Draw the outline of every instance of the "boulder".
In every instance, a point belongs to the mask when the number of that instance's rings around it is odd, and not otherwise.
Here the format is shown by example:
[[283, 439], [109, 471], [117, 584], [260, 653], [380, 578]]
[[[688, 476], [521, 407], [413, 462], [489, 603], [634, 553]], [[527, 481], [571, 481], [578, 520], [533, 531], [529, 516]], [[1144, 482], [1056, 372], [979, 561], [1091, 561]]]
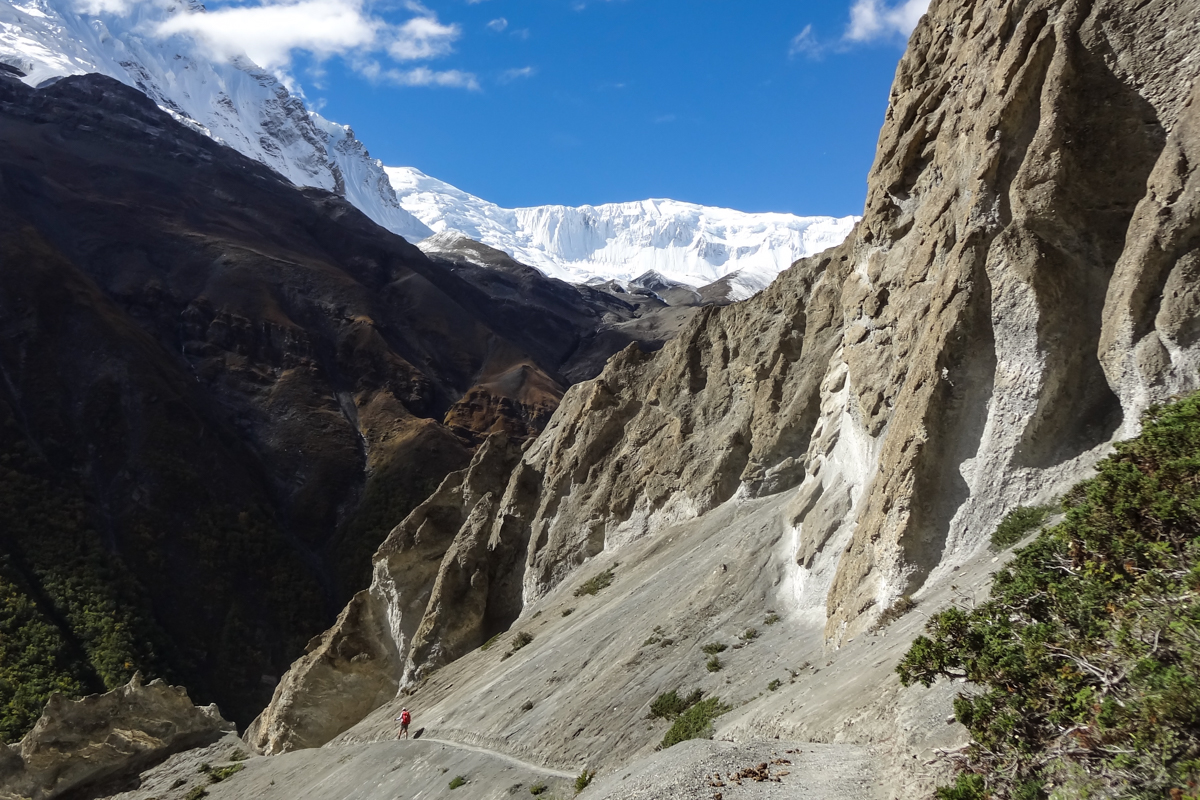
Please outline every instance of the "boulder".
[[19, 744], [0, 749], [0, 798], [28, 798], [32, 800], [50, 800], [93, 784], [135, 774], [180, 751], [208, 744], [234, 730], [234, 725], [223, 718], [215, 705], [198, 707], [192, 704], [185, 689], [156, 680], [144, 685], [139, 673], [127, 685], [103, 694], [72, 700], [57, 693], [51, 697], [39, 721]]

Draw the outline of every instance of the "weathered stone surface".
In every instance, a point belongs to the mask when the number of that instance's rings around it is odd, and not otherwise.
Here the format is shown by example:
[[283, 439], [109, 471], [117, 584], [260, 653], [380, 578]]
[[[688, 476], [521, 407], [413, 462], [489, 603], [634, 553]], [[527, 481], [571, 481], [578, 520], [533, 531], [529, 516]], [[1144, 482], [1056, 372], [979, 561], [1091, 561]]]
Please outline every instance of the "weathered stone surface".
[[856, 512], [852, 539], [827, 597], [827, 637], [834, 642], [855, 634], [898, 595], [919, 590], [934, 569], [947, 568], [979, 545], [1010, 506], [1046, 497], [1081, 475], [1113, 438], [1131, 432], [1145, 404], [1198, 384], [1195, 370], [1164, 386], [1171, 362], [1156, 361], [1124, 388], [1097, 355], [1116, 318], [1106, 312], [1105, 297], [1125, 294], [1144, 235], [1133, 221], [1168, 136], [1187, 138], [1180, 120], [1198, 69], [1194, 54], [1200, 7], [1166, 0], [1131, 8], [1120, 2], [934, 2], [900, 65], [870, 182], [866, 214], [854, 246], [856, 266], [843, 297], [844, 321], [865, 323], [873, 333], [844, 351], [853, 393], [845, 422], [868, 434], [878, 456]]
[[159, 679], [144, 686], [139, 674], [127, 685], [107, 693], [70, 701], [60, 694], [52, 696], [35, 728], [17, 744], [0, 751], [0, 798], [28, 798], [32, 800], [50, 800], [91, 784], [140, 771], [178, 751], [211, 743], [234, 729], [233, 724], [222, 718], [216, 706], [194, 707], [183, 687], [171, 687]]
[[396, 666], [399, 659], [386, 616], [369, 591], [365, 590], [355, 595], [340, 615], [332, 628], [310, 642], [304, 655], [294, 663], [277, 686], [269, 707], [250, 724], [243, 737], [247, 744], [261, 752], [271, 754], [320, 745], [342, 732], [368, 712], [394, 697], [397, 689]]

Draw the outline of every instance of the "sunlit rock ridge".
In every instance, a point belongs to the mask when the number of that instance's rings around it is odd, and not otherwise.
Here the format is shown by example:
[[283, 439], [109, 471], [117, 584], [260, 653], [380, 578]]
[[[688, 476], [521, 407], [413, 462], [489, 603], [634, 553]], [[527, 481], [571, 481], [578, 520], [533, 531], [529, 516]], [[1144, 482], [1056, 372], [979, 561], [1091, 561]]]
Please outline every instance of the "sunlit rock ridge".
[[[369, 639], [376, 678], [415, 694], [436, 726], [472, 714], [506, 678], [558, 670], [536, 730], [513, 721], [525, 695], [513, 693], [509, 711], [476, 722], [476, 734], [522, 745], [555, 762], [605, 753], [611, 764], [639, 746], [623, 724], [590, 723], [588, 743], [574, 738], [587, 712], [646, 702], [669, 687], [637, 645], [660, 624], [693, 649], [690, 662], [674, 662], [690, 684], [735, 699], [737, 685], [707, 676], [699, 644], [754, 624], [768, 608], [788, 619], [789, 665], [823, 663], [821, 676], [790, 692], [755, 705], [763, 684], [746, 684], [747, 708], [718, 735], [828, 741], [852, 734], [861, 742], [884, 742], [905, 765], [947, 729], [943, 721], [905, 723], [923, 713], [919, 694], [900, 692], [875, 636], [882, 614], [903, 597], [935, 609], [963, 586], [982, 591], [989, 535], [1012, 507], [1049, 502], [1086, 476], [1117, 440], [1135, 435], [1144, 409], [1200, 387], [1200, 326], [1197, 59], [1200, 5], [1156, 0], [1131, 11], [1123, 0], [934, 0], [899, 64], [868, 185], [864, 217], [839, 246], [798, 262], [749, 301], [705, 309], [656, 354], [631, 346], [609, 360], [597, 379], [573, 385], [541, 435], [518, 455], [507, 455], [498, 441], [396, 528], [375, 557], [374, 582], [307, 659], [294, 666], [254, 731], [253, 745], [273, 753], [325, 739], [308, 721], [347, 701], [355, 686], [319, 671], [360, 638]], [[512, 629], [536, 634], [539, 644], [502, 665], [477, 648], [520, 608]], [[590, 613], [609, 627], [573, 611], [583, 578], [617, 566], [617, 589]], [[367, 741], [394, 703], [353, 728], [344, 741]], [[426, 565], [434, 541], [444, 556], [437, 576]], [[362, 620], [389, 620], [380, 641]], [[919, 629], [918, 619], [896, 634], [906, 646]], [[420, 689], [433, 674], [454, 692]]]

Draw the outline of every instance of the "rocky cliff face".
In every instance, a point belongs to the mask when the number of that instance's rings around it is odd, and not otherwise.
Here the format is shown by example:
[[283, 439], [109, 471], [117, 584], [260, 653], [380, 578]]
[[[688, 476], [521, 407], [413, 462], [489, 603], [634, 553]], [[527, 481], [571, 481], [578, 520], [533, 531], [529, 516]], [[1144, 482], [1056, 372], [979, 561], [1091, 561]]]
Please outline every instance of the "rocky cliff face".
[[[525, 597], [532, 600], [559, 581], [576, 562], [666, 521], [699, 515], [730, 498], [793, 490], [801, 604], [826, 607], [829, 643], [860, 631], [898, 596], [919, 591], [934, 570], [947, 569], [980, 546], [1000, 516], [1013, 505], [1048, 497], [1083, 471], [1115, 436], [1127, 434], [1146, 404], [1197, 386], [1193, 256], [1196, 212], [1192, 179], [1194, 46], [1200, 10], [1188, 3], [1151, 3], [1135, 16], [1120, 3], [1020, 2], [934, 3], [899, 67], [869, 186], [865, 218], [846, 245], [796, 265], [761, 296], [735, 308], [713, 309], [655, 358], [625, 352], [595, 381], [575, 387], [521, 466], [543, 476], [531, 529]], [[814, 577], [834, 569], [828, 588]]]
[[[863, 632], [901, 595], [925, 596], [982, 548], [995, 524], [1011, 507], [1049, 499], [1085, 473], [1115, 438], [1129, 435], [1146, 405], [1199, 386], [1200, 303], [1197, 298], [1196, 87], [1200, 6], [1178, 0], [1150, 0], [1133, 7], [1117, 0], [934, 0], [899, 66], [877, 152], [863, 220], [845, 244], [796, 264], [765, 291], [743, 304], [706, 310], [654, 356], [632, 346], [613, 358], [598, 379], [571, 387], [547, 428], [520, 458], [504, 490], [444, 512], [451, 526], [524, 553], [507, 580], [520, 580], [522, 603], [535, 604], [592, 557], [615, 553], [665, 528], [765, 495], [777, 495], [787, 532], [789, 604], [797, 619], [818, 620], [825, 647], [834, 649]], [[425, 607], [474, 619], [480, 594], [434, 591]], [[401, 687], [420, 677], [423, 667], [413, 652], [390, 673]], [[373, 594], [388, 580], [377, 571]]]

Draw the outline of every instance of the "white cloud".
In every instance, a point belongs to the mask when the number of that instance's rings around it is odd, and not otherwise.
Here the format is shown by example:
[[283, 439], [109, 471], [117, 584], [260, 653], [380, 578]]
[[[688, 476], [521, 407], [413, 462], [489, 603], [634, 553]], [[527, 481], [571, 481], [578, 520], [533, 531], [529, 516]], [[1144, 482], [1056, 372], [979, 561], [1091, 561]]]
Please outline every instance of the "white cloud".
[[488, 28], [496, 32], [502, 32], [507, 28], [509, 23], [506, 18], [501, 17], [496, 19], [491, 20], [487, 25]]
[[437, 71], [424, 67], [402, 70], [394, 68], [384, 69], [375, 64], [362, 69], [362, 73], [373, 80], [409, 87], [438, 87], [461, 88], [472, 90], [480, 90], [477, 77], [472, 73], [456, 70]]
[[79, 0], [75, 4], [75, 10], [79, 13], [95, 16], [102, 14], [113, 14], [123, 16], [128, 14], [131, 7], [138, 0]]
[[880, 0], [856, 0], [851, 9], [851, 20], [844, 37], [847, 41], [865, 42], [897, 34], [908, 37], [922, 16], [928, 10], [929, 0], [903, 0], [895, 5], [890, 5]]
[[359, 0], [300, 0], [293, 2], [227, 7], [203, 13], [177, 13], [157, 26], [156, 33], [161, 36], [187, 33], [206, 45], [218, 56], [231, 57], [244, 53], [260, 66], [267, 68], [284, 67], [290, 63], [292, 50], [305, 50], [321, 58], [371, 46], [385, 25], [383, 21], [366, 15]]
[[536, 74], [536, 69], [531, 66], [526, 66], [528, 67], [511, 69], [505, 71], [500, 75], [499, 80], [502, 83], [509, 83], [515, 80], [531, 77]]
[[[401, 0], [399, 6], [416, 15], [397, 25], [369, 12], [366, 0], [257, 0], [257, 5], [233, 5], [202, 13], [176, 13], [153, 29], [158, 36], [189, 35], [217, 57], [229, 58], [244, 54], [263, 68], [286, 71], [296, 51], [310, 52], [319, 62], [334, 55], [341, 56], [365, 77], [404, 86], [437, 86], [479, 89], [476, 75], [458, 70], [405, 69], [380, 65], [371, 54], [386, 52], [392, 60], [401, 62], [434, 59], [451, 53], [462, 32], [459, 25], [441, 23], [433, 12], [418, 0]], [[143, 0], [76, 0], [109, 13], [127, 14], [132, 5]]]
[[403, 24], [396, 33], [396, 37], [388, 47], [388, 52], [398, 60], [422, 60], [445, 55], [452, 51], [453, 42], [459, 38], [461, 31], [458, 25], [445, 25], [428, 16], [420, 16], [412, 19]]
[[810, 23], [790, 41], [788, 56], [794, 58], [802, 55], [811, 58], [819, 58], [824, 48], [818, 40]]

